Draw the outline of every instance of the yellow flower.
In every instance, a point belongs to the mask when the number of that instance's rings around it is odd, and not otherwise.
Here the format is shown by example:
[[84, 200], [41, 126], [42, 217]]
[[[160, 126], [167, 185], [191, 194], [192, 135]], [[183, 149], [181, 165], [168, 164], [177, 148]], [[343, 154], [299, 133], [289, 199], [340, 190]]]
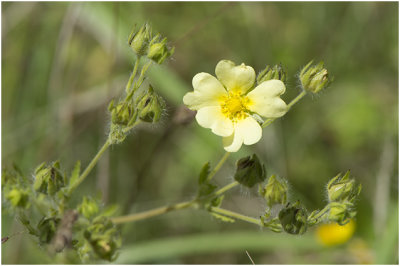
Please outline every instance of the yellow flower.
[[217, 78], [207, 73], [200, 73], [194, 76], [192, 83], [195, 92], [189, 92], [184, 96], [183, 101], [190, 109], [197, 111], [196, 118], [197, 122], [203, 127], [211, 129], [214, 134], [223, 137], [223, 144], [226, 151], [231, 152], [235, 152], [239, 150], [242, 144], [251, 145], [259, 141], [262, 135], [262, 129], [255, 117], [275, 118], [283, 116], [287, 110], [287, 105], [279, 96], [285, 92], [285, 86], [283, 82], [279, 80], [271, 80], [263, 82], [253, 89], [255, 82], [256, 75], [253, 68], [242, 64], [237, 66], [232, 61], [226, 60], [222, 60], [217, 65], [215, 71]]
[[318, 227], [316, 231], [316, 234], [318, 241], [327, 246], [331, 246], [338, 245], [345, 243], [353, 236], [355, 229], [355, 223], [353, 220], [349, 220], [351, 221], [345, 225], [341, 226], [336, 223], [328, 224], [324, 224]]

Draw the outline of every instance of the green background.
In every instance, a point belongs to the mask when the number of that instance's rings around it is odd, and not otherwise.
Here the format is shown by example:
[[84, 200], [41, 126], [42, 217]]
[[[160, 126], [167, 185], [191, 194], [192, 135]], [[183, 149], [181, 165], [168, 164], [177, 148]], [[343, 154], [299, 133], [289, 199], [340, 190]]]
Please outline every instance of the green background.
[[[328, 89], [316, 95], [307, 96], [286, 115], [264, 130], [262, 140], [255, 145], [243, 148], [231, 157], [216, 177], [218, 185], [228, 184], [233, 178], [235, 160], [255, 152], [266, 165], [269, 174], [277, 174], [289, 180], [292, 199], [301, 199], [309, 210], [324, 207], [326, 198], [324, 187], [328, 180], [337, 174], [351, 169], [352, 175], [364, 186], [358, 204], [357, 227], [354, 238], [342, 246], [326, 248], [317, 243], [313, 229], [301, 237], [275, 233], [238, 221], [233, 224], [224, 223], [211, 217], [204, 211], [185, 210], [122, 226], [123, 248], [116, 263], [249, 264], [248, 251], [256, 264], [354, 264], [365, 263], [398, 264], [398, 2], [350, 2], [316, 3], [289, 2], [225, 3], [165, 2], [139, 3], [100, 3], [2, 2], [2, 167], [8, 167], [14, 162], [29, 176], [42, 161], [61, 160], [68, 172], [78, 159], [86, 166], [105, 140], [109, 123], [106, 107], [112, 97], [119, 97], [127, 81], [134, 62], [134, 55], [126, 43], [133, 25], [149, 22], [155, 30], [167, 37], [171, 46], [175, 46], [175, 54], [165, 65], [152, 67], [149, 81], [167, 102], [167, 109], [161, 122], [156, 125], [139, 127], [122, 145], [113, 146], [79, 189], [81, 195], [102, 195], [104, 202], [121, 206], [119, 214], [136, 212], [189, 199], [196, 192], [197, 176], [203, 164], [208, 161], [215, 165], [224, 152], [220, 138], [193, 122], [187, 125], [174, 122], [184, 94], [192, 89], [190, 80], [197, 72], [213, 73], [218, 60], [226, 59], [252, 66], [258, 72], [268, 64], [282, 63], [288, 71], [287, 91], [283, 98], [287, 103], [299, 93], [297, 75], [302, 67], [312, 59], [323, 60], [335, 81]], [[26, 234], [18, 234], [2, 245], [2, 263], [56, 263], [57, 259], [51, 258]], [[253, 216], [261, 215], [266, 204], [257, 196], [256, 190], [238, 188], [227, 194], [223, 207]], [[2, 237], [21, 231], [21, 226], [12, 216], [2, 214]]]

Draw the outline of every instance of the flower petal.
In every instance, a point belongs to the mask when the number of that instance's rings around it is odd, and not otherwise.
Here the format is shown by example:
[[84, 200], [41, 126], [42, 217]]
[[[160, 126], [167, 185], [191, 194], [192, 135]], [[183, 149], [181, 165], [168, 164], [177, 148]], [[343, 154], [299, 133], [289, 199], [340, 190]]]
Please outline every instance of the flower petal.
[[239, 134], [243, 137], [243, 141], [245, 145], [251, 145], [256, 143], [261, 139], [262, 135], [262, 128], [254, 118], [250, 116], [248, 116], [248, 117], [242, 120], [238, 121], [236, 125], [235, 126], [235, 134]]
[[199, 124], [203, 127], [211, 129], [214, 134], [225, 137], [232, 135], [234, 129], [232, 121], [228, 118], [222, 114], [220, 106], [207, 106], [209, 107], [204, 107], [199, 110], [196, 115], [196, 119]]
[[252, 67], [242, 64], [236, 67], [234, 62], [227, 60], [221, 60], [217, 65], [215, 71], [217, 77], [227, 89], [229, 91], [239, 91], [244, 94], [254, 85], [256, 75], [254, 70]]
[[224, 149], [229, 152], [235, 152], [239, 150], [243, 143], [246, 145], [250, 145], [254, 144], [260, 140], [262, 136], [262, 128], [255, 119], [250, 116], [236, 123], [234, 127], [234, 132], [231, 136], [223, 138]]
[[185, 95], [183, 99], [184, 104], [188, 106], [191, 110], [198, 110], [203, 107], [208, 106], [218, 106], [220, 97], [226, 95], [226, 91], [222, 85], [216, 78], [211, 75], [207, 73], [200, 73], [195, 75], [192, 81], [193, 89], [194, 87], [194, 92], [190, 92]]
[[283, 82], [279, 80], [271, 80], [263, 82], [259, 85], [253, 90], [246, 95], [250, 100], [252, 104], [248, 108], [252, 111], [257, 113], [262, 116], [269, 118], [274, 118], [283, 116], [287, 112], [288, 108], [286, 104], [279, 96], [285, 92], [285, 86]]
[[243, 137], [235, 131], [231, 136], [223, 138], [223, 145], [225, 150], [229, 152], [236, 152], [239, 150], [243, 143]]

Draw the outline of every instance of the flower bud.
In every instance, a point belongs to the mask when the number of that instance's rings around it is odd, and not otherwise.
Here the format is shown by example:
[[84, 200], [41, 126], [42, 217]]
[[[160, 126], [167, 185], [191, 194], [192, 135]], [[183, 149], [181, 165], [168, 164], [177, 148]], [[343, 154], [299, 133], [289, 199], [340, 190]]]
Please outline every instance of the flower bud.
[[170, 49], [167, 46], [167, 38], [165, 38], [161, 41], [159, 41], [159, 35], [158, 35], [150, 42], [149, 49], [147, 55], [148, 58], [152, 60], [158, 64], [162, 64], [166, 58], [170, 57], [174, 52], [174, 47]]
[[145, 54], [147, 50], [149, 41], [150, 41], [151, 37], [151, 27], [146, 23], [137, 31], [133, 30], [130, 35], [128, 43], [135, 53], [139, 56], [141, 56]]
[[113, 107], [110, 106], [112, 123], [126, 126], [127, 125], [128, 125], [134, 115], [134, 109], [131, 103], [124, 102], [120, 102], [116, 107], [112, 106]]
[[315, 93], [317, 93], [328, 86], [332, 81], [332, 79], [329, 79], [328, 73], [327, 69], [324, 68], [324, 64], [322, 61], [317, 65], [311, 66], [311, 65], [313, 61], [311, 61], [302, 69], [299, 76], [303, 89], [310, 92]]
[[113, 122], [110, 127], [109, 140], [111, 144], [117, 144], [122, 143], [125, 139], [127, 135], [127, 133], [124, 129], [126, 128], [126, 126], [122, 126], [117, 124], [113, 124]]
[[29, 195], [27, 192], [20, 189], [18, 189], [14, 188], [5, 195], [6, 199], [10, 202], [13, 207], [19, 207], [24, 208], [28, 206], [29, 204]]
[[328, 196], [330, 202], [350, 201], [350, 202], [354, 200], [356, 196], [358, 196], [361, 190], [361, 185], [357, 186], [354, 179], [349, 179], [350, 171], [348, 171], [342, 178], [341, 174], [340, 174], [330, 180], [327, 186], [327, 190]]
[[147, 122], [155, 123], [159, 121], [160, 119], [165, 106], [165, 104], [163, 100], [160, 96], [156, 94], [151, 86], [150, 85], [148, 89], [139, 100], [137, 106], [139, 118], [144, 121]]
[[256, 154], [253, 154], [251, 157], [249, 156], [239, 159], [236, 164], [236, 171], [234, 179], [241, 184], [247, 187], [253, 187], [255, 184], [263, 182], [266, 178], [266, 173], [264, 165], [261, 164]]
[[90, 198], [84, 197], [83, 196], [83, 200], [81, 204], [78, 208], [79, 213], [81, 213], [85, 218], [89, 219], [94, 216], [99, 212], [99, 207], [96, 201]]
[[45, 166], [45, 163], [43, 163], [38, 167], [36, 168], [35, 173], [34, 189], [39, 192], [47, 194], [53, 195], [63, 187], [64, 187], [64, 178], [59, 169], [59, 162], [55, 162], [50, 166]]
[[308, 226], [307, 223], [307, 213], [304, 207], [301, 206], [299, 201], [296, 202], [292, 204], [288, 203], [285, 208], [284, 208], [279, 212], [279, 216], [278, 216], [281, 223], [282, 227], [287, 233], [292, 234], [304, 234], [306, 231]]
[[267, 202], [268, 206], [271, 207], [276, 204], [285, 204], [287, 200], [288, 187], [287, 186], [286, 180], [280, 178], [275, 176], [276, 175], [272, 175], [269, 179], [268, 182], [263, 189], [260, 190], [260, 194], [264, 197]]
[[280, 80], [285, 83], [286, 81], [286, 73], [280, 63], [279, 65], [275, 65], [272, 67], [271, 68], [268, 64], [266, 67], [263, 71], [258, 74], [257, 79], [257, 84], [261, 84], [262, 82], [274, 79], [276, 80]]
[[44, 243], [48, 244], [53, 238], [56, 232], [60, 219], [55, 217], [53, 217], [47, 218], [43, 217], [38, 224], [37, 228], [38, 230], [39, 235], [38, 235], [40, 243]]
[[351, 218], [355, 217], [356, 213], [354, 209], [354, 205], [352, 203], [348, 202], [341, 203], [337, 202], [331, 202], [329, 205], [329, 213], [328, 217], [329, 221], [333, 221], [338, 223], [339, 225], [343, 225], [349, 222]]
[[102, 259], [110, 261], [114, 260], [116, 257], [116, 250], [120, 247], [121, 243], [121, 238], [119, 233], [113, 223], [106, 217], [102, 216], [95, 219], [91, 225], [85, 230], [84, 235], [85, 239], [89, 242], [94, 252]]

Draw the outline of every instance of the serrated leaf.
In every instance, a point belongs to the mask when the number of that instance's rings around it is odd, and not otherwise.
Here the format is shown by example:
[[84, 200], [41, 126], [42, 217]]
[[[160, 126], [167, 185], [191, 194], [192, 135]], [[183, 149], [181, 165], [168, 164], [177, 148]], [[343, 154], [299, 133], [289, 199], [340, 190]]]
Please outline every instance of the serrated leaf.
[[211, 213], [214, 217], [224, 222], [234, 223], [235, 221], [234, 219], [226, 216], [215, 213]]
[[199, 185], [200, 185], [204, 184], [207, 180], [207, 178], [210, 172], [210, 162], [207, 162], [202, 168], [201, 172], [200, 172], [198, 181]]
[[218, 187], [209, 183], [204, 183], [199, 186], [198, 194], [197, 197], [202, 197], [207, 196], [213, 193], [217, 188]]
[[81, 164], [80, 161], [77, 161], [71, 174], [69, 185], [71, 186], [72, 185], [78, 180], [80, 173], [80, 168]]

